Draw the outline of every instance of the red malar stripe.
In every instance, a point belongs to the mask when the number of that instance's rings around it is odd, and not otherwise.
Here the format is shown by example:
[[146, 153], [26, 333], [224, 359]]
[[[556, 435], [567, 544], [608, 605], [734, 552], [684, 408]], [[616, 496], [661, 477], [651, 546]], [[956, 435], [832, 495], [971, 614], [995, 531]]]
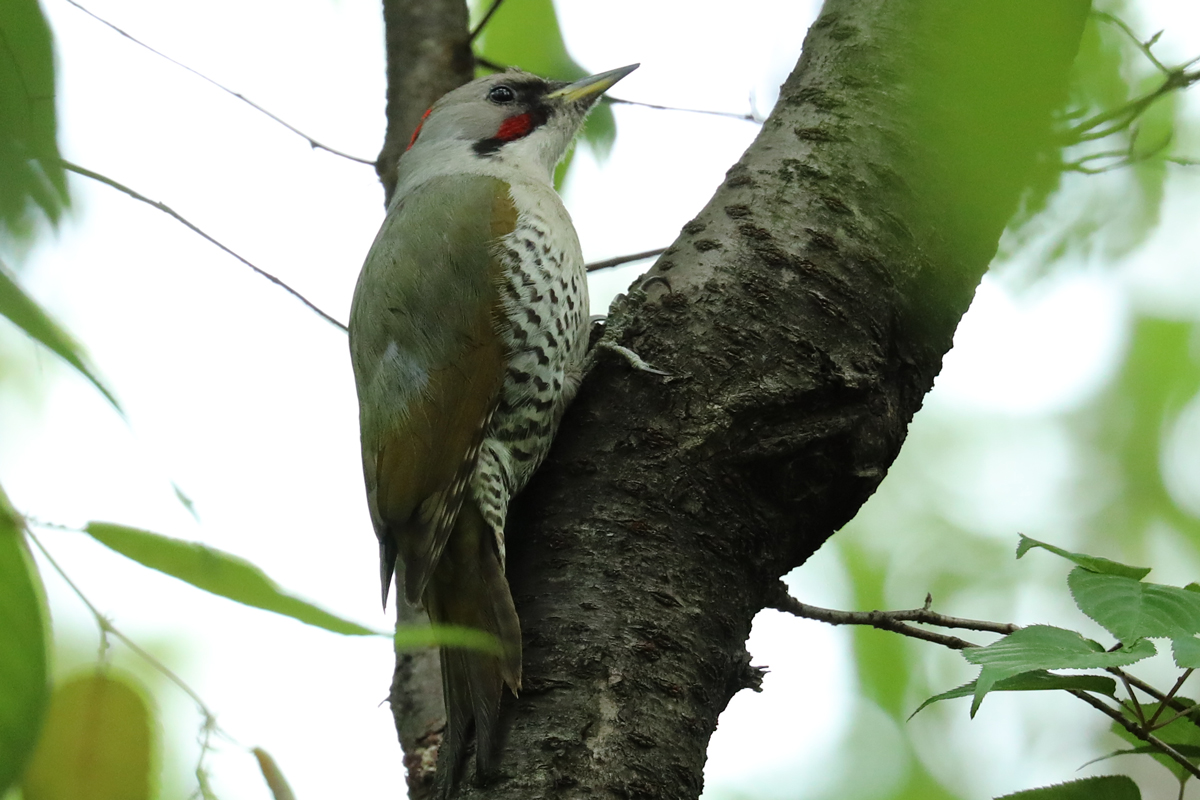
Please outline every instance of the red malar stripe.
[[505, 120], [497, 131], [494, 138], [507, 142], [521, 138], [530, 133], [533, 127], [530, 113], [525, 113], [508, 118]]
[[415, 143], [423, 127], [424, 122], [429, 116], [433, 108], [429, 108], [423, 115], [417, 127], [413, 132], [406, 150], [411, 149]]

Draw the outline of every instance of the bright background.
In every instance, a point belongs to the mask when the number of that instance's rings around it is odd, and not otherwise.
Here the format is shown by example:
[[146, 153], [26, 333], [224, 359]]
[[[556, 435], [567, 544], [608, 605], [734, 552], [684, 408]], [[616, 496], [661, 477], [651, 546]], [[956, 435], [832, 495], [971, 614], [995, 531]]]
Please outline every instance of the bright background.
[[[123, 422], [86, 382], [7, 325], [0, 325], [0, 480], [18, 509], [44, 521], [74, 526], [99, 518], [206, 543], [252, 560], [285, 587], [345, 617], [386, 629], [392, 617], [379, 609], [375, 546], [364, 504], [357, 441], [357, 409], [344, 336], [290, 297], [164, 215], [93, 181], [72, 179], [74, 214], [22, 260], [24, 285], [83, 343], [128, 412]], [[1109, 441], [1118, 400], [1142, 319], [1192, 330], [1189, 369], [1194, 372], [1200, 289], [1195, 221], [1200, 211], [1200, 171], [1171, 166], [1159, 219], [1139, 218], [1121, 243], [1108, 225], [1045, 267], [1053, 240], [1105, 197], [1114, 218], [1144, 186], [1128, 173], [1067, 180], [1045, 219], [980, 289], [896, 467], [859, 518], [788, 581], [805, 602], [846, 608], [919, 607], [927, 590], [946, 614], [1080, 626], [1062, 582], [1067, 568], [1046, 555], [1012, 560], [1017, 530], [1062, 545], [1156, 565], [1155, 580], [1182, 584], [1199, 577], [1200, 407], [1189, 390], [1150, 431], [1174, 515], [1143, 512]], [[958, 655], [762, 612], [749, 645], [757, 664], [770, 666], [762, 693], [735, 696], [711, 743], [706, 798], [984, 797], [1075, 777], [1078, 765], [1117, 746], [1101, 720], [1070, 699], [991, 696], [973, 723], [963, 703], [934, 707], [906, 725], [901, 721], [925, 696], [971, 679]], [[372, 168], [322, 152], [214, 87], [145, 51], [61, 0], [42, 0], [58, 41], [61, 146], [65, 157], [161, 201], [344, 321], [359, 267], [382, 218], [382, 192]], [[274, 755], [300, 798], [401, 796], [400, 754], [385, 699], [393, 665], [390, 640], [341, 637], [210, 596], [124, 560], [81, 534], [45, 530], [38, 535], [85, 593], [120, 629], [160, 657], [204, 698], [230, 737], [209, 760], [214, 789], [225, 800], [269, 797], [256, 766], [240, 746], [263, 746]], [[344, 0], [92, 0], [84, 5], [133, 35], [269, 109], [324, 144], [373, 159], [383, 135], [384, 69], [379, 4]], [[735, 7], [647, 0], [564, 0], [557, 8], [568, 51], [591, 72], [642, 62], [613, 94], [650, 103], [765, 115], [795, 62], [816, 2], [746, 0]], [[589, 261], [667, 245], [703, 204], [758, 130], [750, 121], [621, 105], [615, 108], [619, 136], [606, 159], [579, 148], [564, 193]], [[187, 797], [194, 787], [197, 717], [189, 700], [117, 646], [114, 659], [150, 683], [163, 716], [164, 797]], [[1166, 29], [1156, 51], [1168, 63], [1200, 54], [1200, 7], [1171, 0], [1142, 0], [1123, 15], [1143, 36]], [[98, 636], [87, 612], [42, 562], [57, 637], [59, 674], [94, 660]], [[598, 313], [646, 267], [645, 263], [593, 276], [593, 312]], [[1133, 769], [1146, 790], [1166, 772], [1110, 761], [1088, 770]], [[177, 501], [173, 484], [194, 501], [198, 521]], [[1184, 138], [1175, 148], [1200, 158], [1200, 142]], [[1189, 97], [1181, 113], [1194, 122], [1198, 103]], [[1144, 674], [1169, 681], [1165, 661]]]

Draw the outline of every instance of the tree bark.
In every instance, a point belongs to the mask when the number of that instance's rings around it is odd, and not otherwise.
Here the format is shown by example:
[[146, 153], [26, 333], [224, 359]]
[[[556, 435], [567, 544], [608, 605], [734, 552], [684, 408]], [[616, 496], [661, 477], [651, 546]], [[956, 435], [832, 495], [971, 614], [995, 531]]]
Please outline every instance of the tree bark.
[[764, 606], [777, 578], [801, 563], [854, 514], [884, 478], [929, 387], [1037, 158], [1049, 148], [1050, 111], [1060, 104], [1089, 3], [1030, 0], [980, 4], [948, 0], [828, 0], [764, 129], [711, 200], [641, 282], [613, 305], [607, 335], [672, 375], [661, 380], [607, 359], [588, 379], [564, 422], [550, 458], [510, 513], [508, 571], [525, 636], [525, 691], [504, 709], [509, 728], [499, 779], [483, 788], [464, 778], [457, 796], [526, 799], [550, 797], [697, 798], [708, 740], [731, 695], [759, 683], [744, 646], [754, 614]]
[[468, 9], [465, 0], [383, 0], [387, 81], [386, 133], [384, 143], [376, 163], [376, 170], [385, 189], [385, 205], [390, 200], [396, 185], [396, 164], [406, 148], [425, 111], [442, 95], [472, 79], [475, 65], [469, 44]]

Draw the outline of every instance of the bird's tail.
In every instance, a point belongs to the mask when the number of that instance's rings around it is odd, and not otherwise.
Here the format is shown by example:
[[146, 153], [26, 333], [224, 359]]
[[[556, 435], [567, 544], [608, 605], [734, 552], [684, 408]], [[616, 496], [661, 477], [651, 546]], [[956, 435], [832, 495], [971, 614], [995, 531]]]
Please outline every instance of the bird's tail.
[[506, 578], [501, 568], [493, 535], [470, 498], [463, 505], [453, 531], [426, 588], [424, 603], [433, 624], [456, 625], [482, 630], [495, 636], [501, 647], [499, 655], [465, 648], [442, 648], [440, 652], [446, 724], [438, 754], [438, 782], [442, 796], [448, 795], [464, 756], [472, 721], [476, 732], [476, 771], [482, 777], [494, 772], [499, 709], [504, 685], [508, 685], [515, 695], [520, 690], [522, 657], [520, 625]]

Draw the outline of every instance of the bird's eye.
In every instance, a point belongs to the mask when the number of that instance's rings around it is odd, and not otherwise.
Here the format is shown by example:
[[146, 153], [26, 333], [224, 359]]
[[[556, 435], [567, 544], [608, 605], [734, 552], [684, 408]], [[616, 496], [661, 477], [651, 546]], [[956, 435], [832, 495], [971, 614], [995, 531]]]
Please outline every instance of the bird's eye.
[[513, 102], [516, 98], [514, 90], [510, 87], [506, 85], [498, 85], [490, 90], [489, 95], [489, 99], [493, 102], [500, 104], [507, 104]]

